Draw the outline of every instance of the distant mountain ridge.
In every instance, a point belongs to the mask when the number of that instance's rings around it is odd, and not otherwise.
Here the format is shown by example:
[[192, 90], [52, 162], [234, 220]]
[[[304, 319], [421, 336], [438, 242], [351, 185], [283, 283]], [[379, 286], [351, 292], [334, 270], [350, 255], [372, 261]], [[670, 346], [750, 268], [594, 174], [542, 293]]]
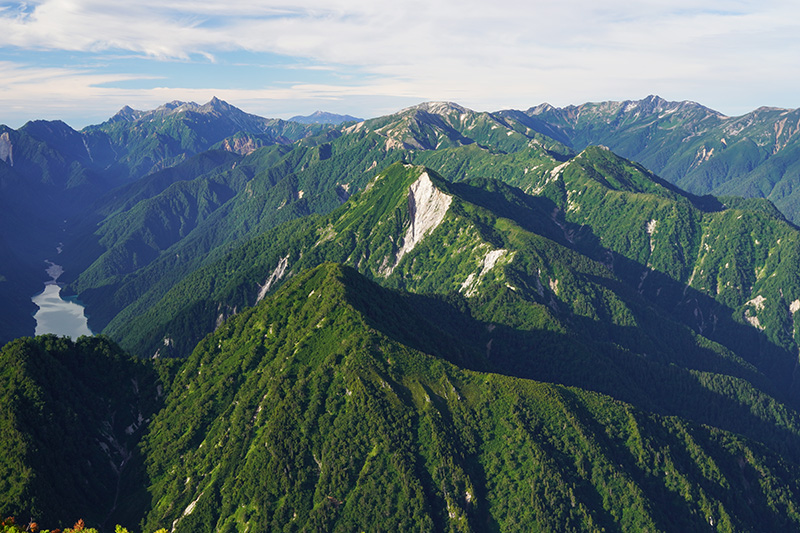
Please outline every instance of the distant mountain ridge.
[[289, 121], [307, 124], [323, 124], [338, 125], [345, 122], [361, 122], [363, 119], [349, 115], [344, 115], [321, 111], [316, 111], [310, 115], [305, 116], [299, 115], [291, 117]]
[[[91, 206], [115, 189], [137, 181], [161, 169], [170, 168], [229, 139], [231, 150], [245, 153], [261, 146], [286, 145], [329, 128], [323, 125], [306, 125], [250, 115], [214, 97], [206, 104], [171, 102], [151, 111], [136, 111], [127, 106], [106, 122], [77, 131], [61, 121], [33, 120], [16, 130], [0, 125], [0, 227], [11, 252], [0, 259], [0, 280], [7, 279], [0, 287], [0, 294], [9, 307], [0, 309], [0, 338], [7, 340], [34, 330], [33, 316], [36, 308], [29, 299], [41, 285], [36, 279], [44, 276], [44, 259], [53, 260], [58, 243], [69, 239], [77, 225], [86, 224], [90, 230], [97, 220], [91, 212]], [[236, 138], [236, 134], [250, 137], [246, 141]], [[72, 267], [66, 276], [79, 274]]]
[[[762, 107], [739, 117], [729, 117], [694, 102], [669, 102], [655, 95], [638, 101], [590, 103], [559, 108], [545, 104], [528, 109], [524, 114], [528, 117], [543, 121], [558, 131], [556, 138], [578, 150], [593, 144], [603, 144], [623, 156], [637, 161], [669, 181], [696, 194], [731, 195], [768, 198], [794, 222], [800, 221], [800, 109], [785, 109]], [[509, 117], [519, 114], [513, 110], [498, 113]]]

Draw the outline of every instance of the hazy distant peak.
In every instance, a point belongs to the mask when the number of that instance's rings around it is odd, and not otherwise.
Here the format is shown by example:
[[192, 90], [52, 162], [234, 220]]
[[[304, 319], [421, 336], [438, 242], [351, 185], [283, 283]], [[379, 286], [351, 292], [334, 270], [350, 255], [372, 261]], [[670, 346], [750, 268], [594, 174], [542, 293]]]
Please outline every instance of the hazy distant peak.
[[326, 124], [337, 125], [346, 122], [359, 122], [363, 119], [349, 115], [342, 115], [319, 110], [309, 115], [305, 116], [301, 115], [295, 116], [290, 118], [289, 121], [305, 124]]
[[208, 114], [216, 113], [222, 115], [238, 114], [245, 115], [243, 111], [220, 99], [213, 97], [207, 104], [200, 105], [195, 102], [187, 102], [178, 100], [174, 100], [161, 105], [155, 109], [146, 111], [136, 110], [127, 105], [125, 106], [110, 119], [110, 122], [116, 122], [121, 121], [134, 122], [146, 118], [153, 119], [158, 117], [163, 118], [182, 113], [189, 112]]
[[752, 113], [776, 112], [791, 112], [795, 110], [785, 108], [769, 106], [761, 106], [753, 111]]
[[532, 116], [533, 115], [537, 115], [542, 114], [548, 112], [554, 112], [557, 108], [550, 104], [545, 102], [539, 105], [529, 108], [527, 114]]
[[182, 108], [194, 108], [198, 107], [198, 104], [191, 102], [186, 102], [175, 100], [164, 104], [158, 107], [155, 111], [176, 111]]

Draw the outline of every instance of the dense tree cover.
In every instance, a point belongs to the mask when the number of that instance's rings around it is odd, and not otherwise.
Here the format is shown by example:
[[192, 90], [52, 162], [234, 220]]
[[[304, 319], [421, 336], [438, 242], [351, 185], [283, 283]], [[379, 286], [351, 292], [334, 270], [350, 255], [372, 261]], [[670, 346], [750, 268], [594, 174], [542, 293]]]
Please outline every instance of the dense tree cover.
[[[79, 231], [80, 241], [67, 247], [67, 260], [77, 264], [72, 271], [80, 274], [70, 287], [92, 310], [91, 326], [117, 337], [116, 329], [151, 306], [182, 277], [217, 258], [235, 246], [283, 222], [312, 213], [326, 213], [334, 209], [388, 165], [399, 160], [418, 161], [450, 173], [456, 180], [489, 172], [515, 183], [529, 175], [541, 175], [570, 153], [569, 149], [534, 132], [513, 132], [486, 113], [478, 114], [454, 106], [430, 111], [421, 106], [397, 114], [309, 137], [290, 146], [263, 147], [237, 161], [222, 161], [216, 166], [200, 168], [194, 159], [182, 163], [170, 170], [116, 192], [96, 208], [103, 221], [97, 228], [86, 226]], [[119, 201], [130, 196], [136, 203]]]
[[164, 387], [158, 385], [158, 374], [151, 364], [130, 357], [105, 337], [81, 337], [76, 341], [47, 335], [34, 338], [21, 338], [6, 345], [0, 352], [0, 476], [0, 514], [52, 525], [67, 525], [82, 515], [91, 526], [99, 526], [115, 519], [136, 522], [146, 503], [137, 444], [148, 421], [161, 403]]
[[[554, 131], [512, 116], [473, 113], [454, 105], [430, 104], [307, 139], [291, 147], [264, 148], [235, 163], [221, 165], [190, 180], [161, 181], [163, 188], [148, 189], [148, 196], [108, 217], [97, 234], [107, 251], [71, 286], [93, 310], [91, 322], [131, 348], [130, 336], [150, 335], [151, 347], [166, 336], [142, 330], [138, 325], [176, 284], [198, 269], [224, 257], [231, 249], [275, 225], [312, 212], [326, 212], [369, 182], [378, 170], [399, 158], [430, 166], [454, 181], [492, 177], [549, 199], [554, 212], [545, 212], [547, 201], [539, 201], [540, 220], [553, 219], [566, 228], [560, 233], [583, 253], [614, 268], [616, 274], [649, 298], [665, 300], [678, 319], [719, 342], [742, 343], [760, 359], [778, 359], [773, 374], [787, 376], [785, 356], [795, 348], [791, 307], [796, 298], [772, 294], [790, 274], [754, 278], [752, 272], [763, 272], [763, 254], [735, 256], [751, 226], [768, 228], [772, 243], [761, 251], [784, 248], [793, 231], [768, 204], [744, 203], [728, 198], [725, 205], [712, 198], [690, 196], [606, 150], [591, 148], [574, 157], [568, 148], [539, 132]], [[219, 302], [215, 318], [184, 326], [204, 332], [234, 309], [254, 302]], [[757, 321], [769, 339], [766, 345], [738, 325]], [[730, 242], [723, 249], [702, 240], [704, 233]], [[227, 196], [206, 197], [201, 191], [220, 191], [210, 184], [222, 184]], [[552, 238], [552, 224], [538, 224], [533, 230]], [[762, 308], [747, 304], [760, 296], [768, 303]], [[739, 220], [737, 210], [755, 213]], [[682, 283], [703, 293], [685, 292]], [[194, 338], [181, 349], [184, 354], [192, 347]], [[769, 295], [760, 290], [759, 285], [769, 285]], [[764, 241], [754, 232], [751, 243]], [[707, 245], [712, 253], [700, 253]], [[740, 230], [727, 231], [737, 223]], [[772, 353], [775, 344], [781, 353]]]
[[[96, 528], [86, 527], [84, 519], [80, 519], [71, 527], [63, 529], [57, 528], [52, 530], [48, 529], [43, 529], [38, 522], [31, 521], [26, 524], [18, 524], [14, 517], [8, 517], [0, 523], [0, 533], [76, 533], [80, 532], [89, 533], [99, 533]], [[113, 532], [118, 533], [129, 533], [129, 530], [117, 524]], [[167, 533], [167, 529], [163, 528], [156, 531], [155, 533]]]
[[350, 269], [328, 264], [294, 277], [277, 295], [238, 315], [201, 342], [179, 372], [165, 408], [151, 426], [145, 446], [154, 505], [143, 525], [146, 530], [170, 522], [177, 531], [218, 530], [387, 530], [650, 530], [655, 531], [781, 529], [798, 527], [796, 464], [730, 433], [668, 417], [652, 415], [599, 394], [495, 374], [468, 371], [446, 361], [480, 361], [484, 347], [469, 343], [469, 332], [478, 326], [445, 303], [425, 305], [417, 297], [380, 288]]

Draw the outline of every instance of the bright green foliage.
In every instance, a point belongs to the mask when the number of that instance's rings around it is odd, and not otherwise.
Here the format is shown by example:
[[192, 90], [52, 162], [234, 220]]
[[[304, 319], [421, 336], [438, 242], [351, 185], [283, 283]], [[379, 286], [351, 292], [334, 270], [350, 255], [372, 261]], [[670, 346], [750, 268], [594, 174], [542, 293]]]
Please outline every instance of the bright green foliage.
[[[80, 532], [87, 533], [98, 533], [98, 529], [85, 526], [82, 519], [75, 523], [72, 528], [58, 529], [53, 530], [47, 529], [42, 529], [38, 522], [30, 522], [26, 524], [17, 524], [14, 517], [8, 517], [0, 523], [0, 533], [26, 533], [30, 532], [35, 533], [51, 533], [55, 532], [72, 533], [76, 533]], [[129, 530], [119, 525], [115, 525], [114, 533], [129, 533]], [[156, 533], [167, 533], [166, 529], [162, 528], [154, 532]]]
[[711, 524], [723, 531], [797, 528], [800, 518], [796, 507], [798, 466], [727, 432], [652, 415], [594, 393], [499, 375], [467, 371], [446, 361], [483, 365], [483, 347], [473, 345], [470, 331], [487, 329], [448, 305], [380, 288], [347, 268], [327, 264], [299, 275], [260, 305], [237, 315], [201, 342], [179, 372], [162, 414], [154, 420], [145, 446], [154, 505], [144, 524], [146, 530], [168, 522], [178, 531], [299, 530], [341, 531], [478, 530], [700, 530]]

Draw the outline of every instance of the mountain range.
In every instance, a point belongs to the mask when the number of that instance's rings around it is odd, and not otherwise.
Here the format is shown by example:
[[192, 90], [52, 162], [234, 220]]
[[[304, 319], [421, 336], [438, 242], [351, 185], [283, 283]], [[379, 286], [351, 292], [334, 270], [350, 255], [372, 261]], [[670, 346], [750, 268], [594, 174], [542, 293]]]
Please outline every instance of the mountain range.
[[384, 530], [467, 531], [565, 530], [742, 531], [799, 529], [800, 451], [800, 238], [791, 191], [795, 111], [763, 109], [732, 119], [694, 103], [645, 100], [479, 113], [453, 103], [430, 102], [370, 120], [304, 124], [257, 118], [216, 99], [204, 105], [176, 102], [145, 112], [125, 108], [105, 123], [76, 132], [63, 123], [33, 122], [0, 134], [0, 252], [5, 341], [31, 334], [25, 303], [40, 282], [34, 270], [59, 243], [67, 290], [86, 304], [96, 337], [71, 340], [45, 336], [12, 340], [1, 352], [0, 512], [66, 526], [81, 517], [102, 530], [121, 522], [148, 531]]

